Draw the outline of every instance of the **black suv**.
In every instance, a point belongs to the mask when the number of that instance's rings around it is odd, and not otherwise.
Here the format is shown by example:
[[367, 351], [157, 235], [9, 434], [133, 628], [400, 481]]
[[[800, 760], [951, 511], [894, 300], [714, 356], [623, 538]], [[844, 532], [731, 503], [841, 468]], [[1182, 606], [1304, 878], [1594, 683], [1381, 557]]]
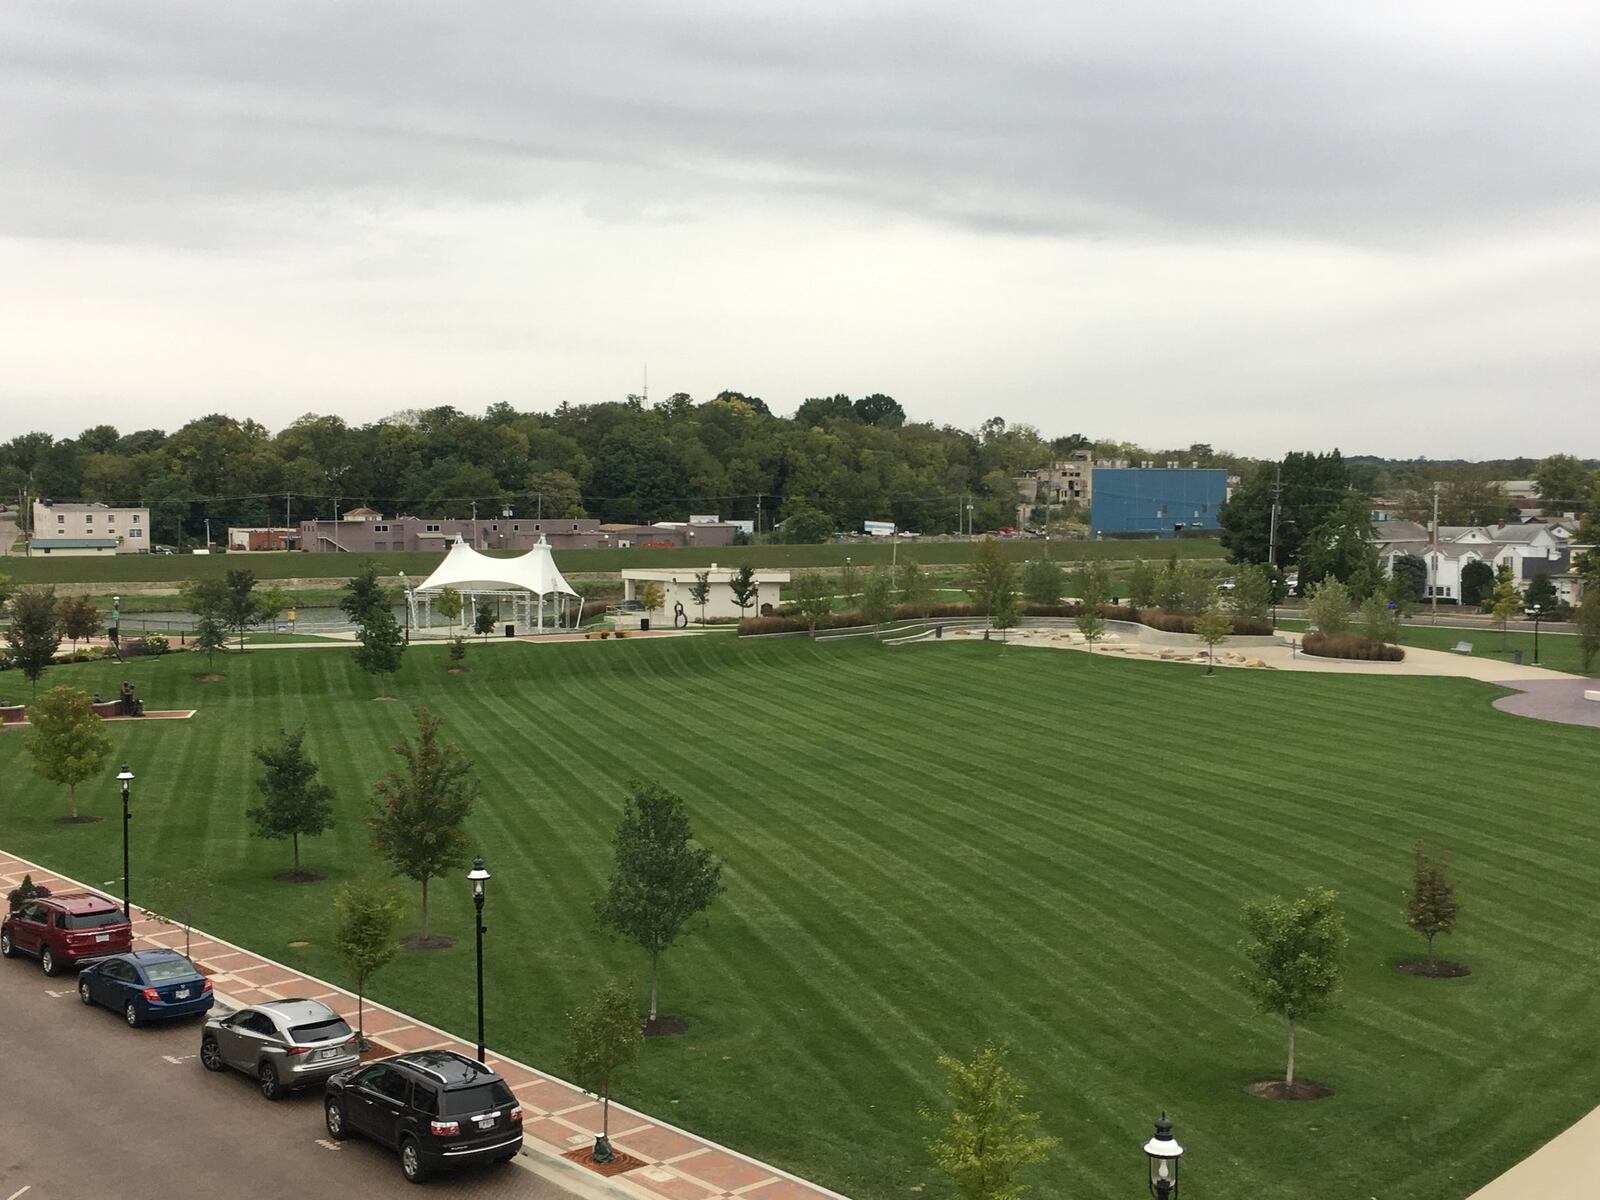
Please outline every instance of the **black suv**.
[[325, 1113], [328, 1136], [339, 1141], [357, 1132], [398, 1150], [402, 1170], [408, 1182], [419, 1183], [440, 1167], [484, 1161], [503, 1162], [515, 1157], [522, 1145], [522, 1110], [503, 1078], [474, 1060], [453, 1052], [433, 1050], [402, 1054], [334, 1075], [327, 1082]]

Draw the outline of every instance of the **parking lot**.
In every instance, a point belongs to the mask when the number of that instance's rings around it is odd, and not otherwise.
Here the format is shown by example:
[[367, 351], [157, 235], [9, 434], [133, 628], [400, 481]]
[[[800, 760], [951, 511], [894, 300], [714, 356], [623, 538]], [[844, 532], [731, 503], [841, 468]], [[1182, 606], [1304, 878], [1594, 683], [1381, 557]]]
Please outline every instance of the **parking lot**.
[[[70, 973], [47, 979], [31, 959], [0, 960], [0, 1096], [6, 1097], [0, 1133], [0, 1200], [77, 1200], [90, 1195], [116, 1195], [127, 1200], [161, 1200], [173, 1196], [323, 1200], [348, 1197], [415, 1197], [421, 1193], [402, 1179], [394, 1154], [358, 1138], [336, 1144], [326, 1139], [319, 1096], [305, 1093], [272, 1104], [240, 1073], [209, 1074], [198, 1064], [199, 1022], [189, 1021], [131, 1029], [114, 1012], [81, 1006]], [[513, 1164], [443, 1175], [426, 1186], [433, 1194], [526, 1200], [567, 1200], [570, 1194]]]

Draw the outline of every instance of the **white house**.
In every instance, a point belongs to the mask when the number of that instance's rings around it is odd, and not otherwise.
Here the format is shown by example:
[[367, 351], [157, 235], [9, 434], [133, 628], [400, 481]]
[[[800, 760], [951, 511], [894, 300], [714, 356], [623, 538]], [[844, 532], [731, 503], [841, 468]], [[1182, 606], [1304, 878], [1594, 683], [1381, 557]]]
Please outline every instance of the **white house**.
[[714, 564], [707, 568], [624, 569], [621, 573], [624, 590], [624, 604], [638, 603], [640, 587], [653, 582], [662, 589], [663, 605], [648, 615], [665, 628], [700, 620], [701, 608], [691, 594], [698, 575], [705, 574], [709, 588], [704, 614], [708, 618], [748, 617], [769, 613], [778, 607], [781, 585], [791, 580], [788, 570], [755, 570], [754, 577], [757, 589], [754, 600], [748, 608], [739, 610], [730, 585], [739, 570]]
[[35, 502], [32, 509], [33, 524], [31, 542], [31, 553], [80, 555], [103, 553], [125, 554], [149, 552], [151, 545], [149, 508], [141, 507], [113, 507], [99, 503], [79, 503], [59, 502], [47, 499]]
[[1577, 577], [1570, 573], [1571, 530], [1559, 523], [1498, 524], [1491, 526], [1439, 526], [1436, 541], [1424, 525], [1404, 520], [1387, 520], [1373, 523], [1373, 537], [1386, 572], [1392, 576], [1395, 560], [1408, 554], [1422, 558], [1430, 570], [1424, 598], [1438, 597], [1441, 602], [1460, 603], [1462, 570], [1473, 561], [1485, 562], [1497, 573], [1501, 566], [1509, 567], [1518, 586], [1523, 589], [1537, 574], [1549, 576], [1559, 599], [1572, 604], [1579, 598]]

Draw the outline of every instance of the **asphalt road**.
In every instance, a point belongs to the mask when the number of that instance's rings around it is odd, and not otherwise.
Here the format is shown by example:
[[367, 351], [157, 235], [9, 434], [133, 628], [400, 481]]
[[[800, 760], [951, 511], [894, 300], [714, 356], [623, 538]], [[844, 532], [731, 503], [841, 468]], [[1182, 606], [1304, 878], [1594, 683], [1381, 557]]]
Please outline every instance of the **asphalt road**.
[[31, 959], [0, 960], [0, 1200], [76, 1200], [95, 1195], [115, 1195], [121, 1200], [169, 1200], [171, 1196], [320, 1200], [438, 1195], [526, 1200], [570, 1200], [570, 1194], [513, 1164], [468, 1169], [434, 1178], [423, 1192], [403, 1180], [394, 1154], [360, 1138], [327, 1143], [319, 1095], [301, 1094], [271, 1104], [239, 1072], [207, 1073], [197, 1061], [200, 1023], [190, 1020], [131, 1029], [111, 1011], [81, 1006], [70, 974], [47, 979]]

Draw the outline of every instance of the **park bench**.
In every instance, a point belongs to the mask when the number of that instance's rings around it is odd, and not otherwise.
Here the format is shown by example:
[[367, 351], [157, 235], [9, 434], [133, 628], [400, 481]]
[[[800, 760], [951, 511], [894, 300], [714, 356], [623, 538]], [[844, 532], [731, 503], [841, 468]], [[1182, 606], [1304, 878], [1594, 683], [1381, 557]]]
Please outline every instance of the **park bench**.
[[1454, 652], [1465, 654], [1471, 654], [1473, 650], [1473, 644], [1464, 640], [1457, 642], [1453, 648]]

